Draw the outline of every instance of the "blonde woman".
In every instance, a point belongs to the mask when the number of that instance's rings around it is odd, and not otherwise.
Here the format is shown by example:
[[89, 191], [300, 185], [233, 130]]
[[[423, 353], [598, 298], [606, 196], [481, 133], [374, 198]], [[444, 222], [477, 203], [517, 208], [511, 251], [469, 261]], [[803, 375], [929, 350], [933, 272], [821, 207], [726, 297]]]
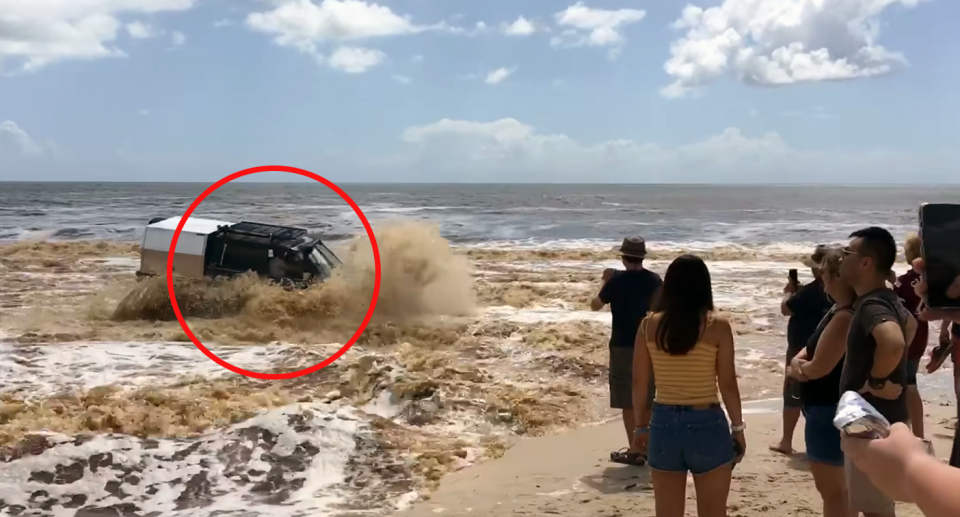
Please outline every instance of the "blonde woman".
[[801, 382], [800, 393], [805, 423], [804, 436], [806, 444], [806, 453], [817, 489], [822, 499], [824, 517], [854, 517], [857, 513], [848, 511], [847, 492], [840, 432], [832, 423], [840, 397], [840, 383], [846, 349], [846, 341], [853, 313], [853, 304], [857, 297], [856, 292], [840, 278], [840, 264], [843, 258], [843, 251], [839, 247], [827, 250], [823, 257], [820, 271], [826, 294], [835, 302], [806, 345], [791, 362], [788, 372], [790, 377]]

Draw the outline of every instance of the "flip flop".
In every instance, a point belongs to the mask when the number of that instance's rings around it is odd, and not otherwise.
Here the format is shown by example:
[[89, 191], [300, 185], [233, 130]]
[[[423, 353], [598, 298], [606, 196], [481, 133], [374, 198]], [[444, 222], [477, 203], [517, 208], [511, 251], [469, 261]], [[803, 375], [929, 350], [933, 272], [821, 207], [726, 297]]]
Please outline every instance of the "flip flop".
[[935, 346], [930, 354], [930, 360], [927, 366], [927, 371], [929, 372], [938, 370], [950, 355], [953, 346], [952, 343]]
[[629, 452], [629, 449], [621, 449], [621, 450], [611, 453], [610, 458], [612, 462], [629, 465], [638, 466], [644, 466], [646, 463], [646, 456], [638, 452]]

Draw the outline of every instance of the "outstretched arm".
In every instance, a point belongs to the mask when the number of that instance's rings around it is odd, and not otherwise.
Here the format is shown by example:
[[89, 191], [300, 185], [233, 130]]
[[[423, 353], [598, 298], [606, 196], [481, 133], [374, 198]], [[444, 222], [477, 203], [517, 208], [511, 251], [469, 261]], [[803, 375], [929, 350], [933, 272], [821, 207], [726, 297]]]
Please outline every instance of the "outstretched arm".
[[960, 484], [960, 470], [945, 464], [927, 454], [923, 444], [919, 438], [915, 437], [905, 424], [897, 423], [892, 426], [888, 438], [872, 440], [842, 437], [842, 447], [847, 457], [863, 472], [889, 497], [898, 501], [916, 503], [925, 517], [955, 517], [960, 514], [960, 492], [956, 489]]
[[598, 294], [598, 295], [593, 298], [590, 305], [593, 311], [599, 311], [610, 302], [613, 290], [616, 288], [616, 282], [611, 282], [615, 271], [611, 269], [606, 269], [602, 276], [601, 283], [601, 289]]

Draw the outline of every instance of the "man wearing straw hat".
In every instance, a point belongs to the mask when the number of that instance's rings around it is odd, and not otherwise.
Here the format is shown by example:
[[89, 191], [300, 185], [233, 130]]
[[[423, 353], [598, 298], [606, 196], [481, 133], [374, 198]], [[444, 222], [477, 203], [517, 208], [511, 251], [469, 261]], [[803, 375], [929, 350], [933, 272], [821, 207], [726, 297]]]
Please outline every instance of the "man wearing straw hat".
[[[633, 449], [635, 423], [632, 399], [632, 370], [634, 345], [640, 324], [648, 311], [654, 296], [662, 283], [660, 276], [643, 268], [643, 261], [646, 255], [645, 241], [640, 237], [626, 237], [617, 251], [625, 270], [606, 269], [602, 276], [602, 287], [599, 293], [591, 302], [591, 308], [596, 312], [608, 304], [611, 308], [612, 324], [609, 346], [610, 356], [609, 373], [610, 407], [621, 410], [627, 438], [628, 447], [611, 454], [611, 460], [618, 463], [641, 465], [645, 463], [645, 452]], [[651, 375], [648, 403], [646, 407], [651, 409], [654, 393], [653, 375]]]
[[[786, 365], [789, 365], [794, 356], [803, 349], [832, 305], [825, 292], [820, 272], [820, 264], [826, 253], [826, 246], [819, 244], [811, 255], [803, 259], [802, 263], [809, 268], [814, 279], [811, 283], [801, 286], [791, 278], [784, 290], [784, 297], [781, 304], [781, 314], [788, 316]], [[802, 403], [798, 392], [799, 384], [785, 375], [783, 387], [783, 425], [781, 441], [770, 446], [770, 450], [789, 455], [794, 453], [792, 445], [795, 430], [800, 418]]]

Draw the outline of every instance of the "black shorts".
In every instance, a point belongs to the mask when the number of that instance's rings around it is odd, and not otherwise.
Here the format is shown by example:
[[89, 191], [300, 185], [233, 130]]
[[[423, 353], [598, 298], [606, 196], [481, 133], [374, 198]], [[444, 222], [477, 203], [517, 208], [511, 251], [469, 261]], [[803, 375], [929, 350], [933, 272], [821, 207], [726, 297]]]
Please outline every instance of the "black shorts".
[[[633, 355], [634, 349], [630, 347], [610, 347], [609, 379], [610, 403], [610, 408], [633, 410], [632, 398], [633, 382]], [[651, 373], [648, 389], [647, 400], [647, 410], [652, 409], [655, 393], [655, 382]]]
[[920, 363], [920, 359], [907, 359], [907, 386], [917, 386], [917, 377]]

